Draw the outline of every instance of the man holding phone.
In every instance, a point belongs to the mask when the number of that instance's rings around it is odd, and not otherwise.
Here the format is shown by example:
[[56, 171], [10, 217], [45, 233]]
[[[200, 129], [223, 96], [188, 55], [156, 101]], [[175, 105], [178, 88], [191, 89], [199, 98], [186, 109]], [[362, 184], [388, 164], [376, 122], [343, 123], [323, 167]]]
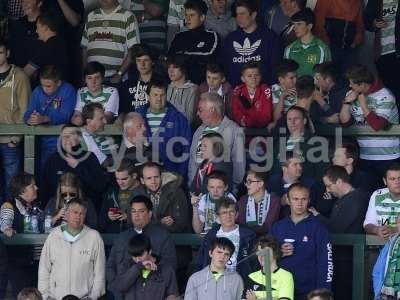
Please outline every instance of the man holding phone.
[[127, 229], [127, 212], [129, 209], [129, 200], [133, 194], [133, 190], [140, 184], [138, 177], [138, 170], [131, 160], [124, 158], [115, 172], [115, 177], [117, 184], [111, 187], [107, 193], [103, 202], [99, 217], [99, 227], [100, 231], [108, 233], [118, 233], [126, 229]]
[[319, 220], [308, 212], [310, 193], [309, 189], [300, 183], [295, 183], [290, 186], [287, 192], [291, 215], [274, 224], [270, 233], [276, 237], [281, 245], [282, 257], [281, 266], [293, 274], [295, 285], [295, 299], [301, 300], [306, 299], [307, 293], [317, 288], [328, 288], [330, 290], [333, 276], [332, 249], [327, 230]]

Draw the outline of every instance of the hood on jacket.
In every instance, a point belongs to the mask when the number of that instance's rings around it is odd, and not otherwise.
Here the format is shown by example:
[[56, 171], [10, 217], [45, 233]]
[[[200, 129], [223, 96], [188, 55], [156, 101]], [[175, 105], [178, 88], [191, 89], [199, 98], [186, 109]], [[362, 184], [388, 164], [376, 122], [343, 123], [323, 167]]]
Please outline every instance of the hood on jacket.
[[[64, 240], [63, 232], [61, 228], [64, 225], [60, 225], [53, 229], [51, 233], [55, 232], [54, 233], [54, 235], [63, 240]], [[78, 241], [84, 237], [88, 232], [90, 230], [91, 230], [88, 226], [84, 225], [83, 226], [83, 227], [77, 238], [74, 243]]]
[[196, 84], [195, 84], [190, 81], [186, 81], [183, 85], [182, 87], [177, 87], [174, 82], [171, 82], [169, 87], [170, 87], [174, 89], [187, 89], [192, 88], [196, 86]]

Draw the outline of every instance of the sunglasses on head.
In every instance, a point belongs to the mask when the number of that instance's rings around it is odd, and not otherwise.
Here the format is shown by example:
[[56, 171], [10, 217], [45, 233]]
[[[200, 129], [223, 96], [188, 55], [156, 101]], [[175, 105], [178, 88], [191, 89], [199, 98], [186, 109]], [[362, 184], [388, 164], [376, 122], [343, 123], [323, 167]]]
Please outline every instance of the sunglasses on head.
[[75, 192], [64, 192], [66, 193], [61, 193], [62, 198], [66, 198], [68, 197], [73, 198], [77, 197], [77, 193]]

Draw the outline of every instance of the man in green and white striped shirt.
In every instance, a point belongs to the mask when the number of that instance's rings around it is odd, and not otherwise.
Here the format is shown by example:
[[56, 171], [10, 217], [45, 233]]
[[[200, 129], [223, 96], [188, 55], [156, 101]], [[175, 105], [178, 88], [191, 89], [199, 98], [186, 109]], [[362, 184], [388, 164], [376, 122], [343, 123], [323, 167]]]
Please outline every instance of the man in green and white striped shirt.
[[131, 60], [130, 49], [133, 45], [140, 42], [138, 27], [136, 19], [132, 13], [122, 8], [116, 0], [100, 0], [101, 7], [89, 13], [87, 22], [86, 22], [82, 38], [81, 45], [83, 49], [83, 62], [85, 67], [87, 62], [96, 61], [100, 62], [106, 69], [105, 78], [112, 83], [116, 84], [120, 82], [124, 73], [127, 71]]
[[[369, 71], [367, 67], [360, 65], [355, 65], [348, 70], [346, 76], [350, 83], [351, 90], [345, 98], [343, 104], [339, 117], [342, 124], [350, 124], [353, 120], [356, 124], [370, 126], [376, 131], [382, 130], [394, 124], [399, 124], [398, 110], [395, 99], [390, 91], [384, 87], [379, 81], [375, 80], [374, 75]], [[357, 138], [360, 148], [360, 166], [369, 171], [377, 177], [377, 183], [382, 178], [387, 168], [392, 162], [400, 157], [400, 138], [393, 136], [361, 136]]]
[[371, 196], [368, 208], [364, 222], [364, 228], [367, 233], [379, 236], [386, 239], [393, 233], [397, 232], [396, 222], [400, 213], [400, 163], [393, 163], [388, 169], [383, 179], [387, 187], [385, 188], [376, 190]]

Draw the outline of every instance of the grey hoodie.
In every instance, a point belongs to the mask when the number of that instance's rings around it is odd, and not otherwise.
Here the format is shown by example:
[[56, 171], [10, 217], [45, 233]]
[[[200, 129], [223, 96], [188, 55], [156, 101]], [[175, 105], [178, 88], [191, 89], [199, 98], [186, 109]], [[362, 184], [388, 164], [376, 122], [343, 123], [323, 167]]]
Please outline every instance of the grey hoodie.
[[172, 104], [188, 119], [189, 123], [192, 123], [194, 114], [194, 105], [197, 101], [196, 99], [198, 96], [198, 86], [190, 81], [186, 81], [183, 87], [176, 87], [173, 82], [168, 86], [167, 93], [167, 100]]
[[221, 277], [219, 277], [216, 281], [211, 271], [209, 265], [200, 271], [193, 274], [188, 281], [185, 293], [184, 300], [196, 300], [200, 299], [215, 300], [240, 300], [242, 296], [244, 286], [242, 279], [238, 273], [225, 270]]

